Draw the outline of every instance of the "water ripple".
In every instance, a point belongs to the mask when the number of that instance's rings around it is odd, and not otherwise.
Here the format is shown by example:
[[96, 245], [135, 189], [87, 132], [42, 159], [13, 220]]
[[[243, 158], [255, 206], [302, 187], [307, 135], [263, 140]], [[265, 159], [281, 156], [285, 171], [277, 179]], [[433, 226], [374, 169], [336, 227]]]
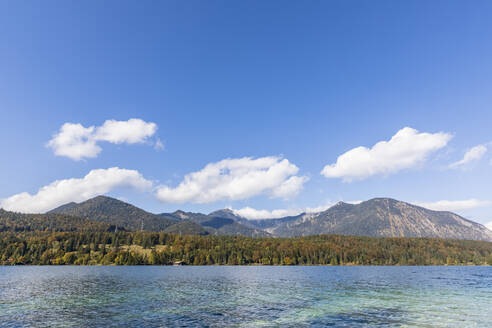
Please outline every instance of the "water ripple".
[[0, 267], [0, 327], [239, 327], [489, 327], [492, 320], [492, 267], [226, 267], [68, 267], [28, 267]]

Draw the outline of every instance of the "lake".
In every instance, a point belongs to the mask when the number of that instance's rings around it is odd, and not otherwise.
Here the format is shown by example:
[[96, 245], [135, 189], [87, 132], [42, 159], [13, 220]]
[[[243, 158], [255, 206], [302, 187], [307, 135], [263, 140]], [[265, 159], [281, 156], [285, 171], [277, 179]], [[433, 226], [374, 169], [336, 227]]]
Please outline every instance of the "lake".
[[172, 267], [160, 266], [116, 267], [92, 266], [19, 266], [15, 267], [0, 267], [0, 327], [277, 327], [492, 327], [492, 267], [343, 267], [321, 266], [274, 267], [266, 266], [190, 266]]

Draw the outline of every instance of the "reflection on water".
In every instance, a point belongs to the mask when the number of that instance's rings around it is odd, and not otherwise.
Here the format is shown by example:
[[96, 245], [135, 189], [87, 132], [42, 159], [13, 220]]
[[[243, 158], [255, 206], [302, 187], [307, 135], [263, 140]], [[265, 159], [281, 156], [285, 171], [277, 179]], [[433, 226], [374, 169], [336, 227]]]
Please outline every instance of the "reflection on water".
[[0, 327], [216, 327], [220, 326], [255, 327], [490, 327], [492, 320], [492, 267], [223, 267], [66, 267], [0, 267]]

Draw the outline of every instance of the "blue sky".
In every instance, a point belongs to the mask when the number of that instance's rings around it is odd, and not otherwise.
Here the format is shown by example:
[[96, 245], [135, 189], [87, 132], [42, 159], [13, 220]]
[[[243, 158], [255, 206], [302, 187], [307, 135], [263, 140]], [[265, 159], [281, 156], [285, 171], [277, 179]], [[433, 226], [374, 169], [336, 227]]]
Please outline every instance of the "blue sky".
[[[308, 2], [254, 1], [166, 1], [143, 4], [135, 1], [39, 2], [0, 2], [0, 146], [4, 155], [0, 163], [0, 196], [4, 208], [35, 211], [71, 198], [75, 200], [101, 192], [127, 200], [152, 212], [165, 212], [180, 209], [205, 212], [224, 207], [264, 210], [317, 208], [340, 200], [355, 201], [384, 196], [451, 209], [481, 223], [491, 222], [492, 140], [492, 57], [490, 1], [312, 1]], [[56, 147], [47, 145], [66, 123], [79, 124], [84, 129], [86, 146], [101, 149], [89, 157], [74, 158], [56, 154]], [[377, 151], [350, 152], [336, 167], [338, 157], [360, 146], [370, 149], [378, 142], [388, 141], [406, 126], [415, 129], [400, 143], [384, 145]], [[37, 196], [39, 189], [57, 180], [82, 179], [94, 169], [105, 177], [71, 181], [66, 190], [52, 188]], [[106, 124], [107, 120], [126, 121], [133, 118], [141, 120], [139, 126]], [[218, 176], [202, 171], [210, 162], [222, 167]], [[201, 171], [199, 175], [177, 189], [187, 174]], [[326, 165], [335, 165], [328, 178], [320, 173]], [[469, 160], [453, 166], [473, 147]], [[279, 176], [270, 175], [270, 168], [279, 168]], [[122, 169], [108, 174], [112, 166]], [[165, 147], [154, 147], [159, 139]]]

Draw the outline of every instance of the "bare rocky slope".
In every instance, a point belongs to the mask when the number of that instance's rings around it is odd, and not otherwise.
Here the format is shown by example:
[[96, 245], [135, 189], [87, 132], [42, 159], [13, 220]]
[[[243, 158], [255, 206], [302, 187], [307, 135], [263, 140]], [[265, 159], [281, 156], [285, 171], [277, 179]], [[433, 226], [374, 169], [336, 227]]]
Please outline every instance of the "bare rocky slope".
[[492, 232], [482, 225], [464, 218], [454, 213], [445, 211], [434, 211], [400, 201], [388, 198], [376, 198], [357, 204], [351, 204], [340, 202], [323, 212], [315, 214], [303, 214], [296, 217], [292, 217], [287, 220], [279, 219], [277, 224], [264, 229], [274, 235], [287, 237], [320, 234], [356, 235], [378, 237], [431, 237], [455, 239], [464, 239], [492, 241]]

